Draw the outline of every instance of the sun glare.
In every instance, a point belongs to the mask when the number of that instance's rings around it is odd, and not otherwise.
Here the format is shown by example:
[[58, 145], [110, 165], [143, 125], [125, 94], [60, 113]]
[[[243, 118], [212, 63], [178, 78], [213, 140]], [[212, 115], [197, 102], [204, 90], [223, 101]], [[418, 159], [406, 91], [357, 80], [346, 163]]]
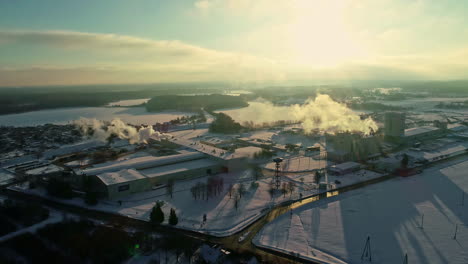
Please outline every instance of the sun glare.
[[365, 49], [361, 46], [355, 38], [354, 34], [346, 22], [345, 17], [346, 5], [347, 1], [332, 0], [328, 1], [298, 1], [295, 7], [296, 11], [293, 21], [290, 25], [289, 32], [291, 36], [291, 49], [294, 56], [293, 60], [300, 65], [315, 67], [331, 67], [340, 65], [353, 60], [362, 58], [366, 56]]

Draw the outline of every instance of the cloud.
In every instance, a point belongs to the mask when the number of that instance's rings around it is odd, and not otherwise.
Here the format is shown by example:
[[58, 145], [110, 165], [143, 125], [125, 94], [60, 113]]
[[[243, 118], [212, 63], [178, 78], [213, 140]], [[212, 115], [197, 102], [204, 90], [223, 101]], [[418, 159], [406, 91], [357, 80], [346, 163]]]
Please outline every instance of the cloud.
[[[174, 40], [152, 40], [123, 35], [76, 32], [70, 31], [0, 31], [0, 45], [20, 46], [24, 49], [33, 48], [40, 48], [45, 50], [44, 54], [51, 53], [60, 54], [58, 62], [52, 62], [44, 56], [43, 61], [30, 65], [17, 65], [0, 68], [1, 85], [29, 85], [33, 83], [42, 85], [70, 83], [74, 84], [115, 82], [125, 79], [125, 83], [169, 81], [173, 82], [188, 81], [207, 81], [220, 80], [236, 82], [245, 81], [273, 80], [281, 76], [275, 61], [246, 54], [213, 50], [204, 48]], [[92, 59], [87, 63], [79, 63], [84, 59]], [[73, 63], [61, 63], [61, 60]]]
[[[314, 52], [305, 57], [299, 53], [306, 63], [297, 65], [290, 54], [284, 53], [285, 59], [270, 59], [267, 53], [253, 52], [251, 54], [263, 54], [254, 56], [247, 52], [229, 52], [205, 48], [175, 40], [154, 40], [124, 35], [92, 33], [68, 31], [52, 31], [0, 30], [0, 48], [7, 47], [17, 52], [30, 51], [37, 53], [31, 60], [22, 64], [14, 60], [14, 64], [6, 62], [0, 58], [0, 86], [62, 85], [75, 84], [149, 83], [162, 82], [172, 82], [223, 81], [235, 86], [256, 83], [267, 83], [291, 80], [318, 81], [324, 80], [383, 79], [460, 79], [468, 77], [468, 49], [449, 49], [432, 52], [385, 56], [377, 55], [363, 59], [353, 59], [337, 65], [320, 67], [314, 64], [317, 60]], [[277, 39], [265, 37], [258, 39], [258, 31], [253, 31], [248, 38], [239, 37], [239, 41], [258, 44], [259, 50], [266, 50], [270, 47], [281, 47], [282, 40], [287, 39], [287, 35], [281, 35], [280, 28], [275, 27], [264, 34], [273, 36], [275, 32]], [[231, 8], [257, 3], [247, 1], [238, 3]]]
[[67, 31], [0, 31], [0, 44], [16, 44], [30, 46], [42, 46], [70, 50], [97, 50], [101, 52], [106, 51], [112, 52], [119, 51], [119, 52], [126, 51], [150, 54], [156, 54], [171, 57], [210, 56], [215, 56], [219, 57], [232, 55], [203, 48], [197, 46], [186, 44], [176, 40], [152, 40], [123, 35], [90, 33]]
[[211, 7], [212, 3], [211, 1], [207, 0], [199, 0], [195, 2], [194, 5], [197, 9], [205, 10]]

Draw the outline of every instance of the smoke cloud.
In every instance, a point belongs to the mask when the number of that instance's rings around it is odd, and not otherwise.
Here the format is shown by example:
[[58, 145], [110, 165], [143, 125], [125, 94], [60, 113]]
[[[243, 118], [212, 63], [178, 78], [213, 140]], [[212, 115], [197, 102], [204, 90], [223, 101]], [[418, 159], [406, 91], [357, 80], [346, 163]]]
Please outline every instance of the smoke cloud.
[[373, 131], [377, 131], [378, 127], [374, 120], [370, 118], [362, 120], [359, 115], [345, 105], [335, 101], [329, 96], [324, 94], [320, 94], [314, 99], [308, 99], [303, 105], [281, 106], [276, 106], [271, 103], [264, 100], [259, 100], [250, 103], [249, 107], [234, 111], [226, 111], [225, 113], [229, 115], [238, 122], [242, 123], [251, 122], [255, 124], [269, 123], [273, 123], [281, 120], [297, 122], [301, 123], [305, 133], [311, 133], [316, 130], [333, 134], [339, 132], [357, 132], [369, 134]]
[[103, 141], [107, 141], [111, 136], [115, 136], [121, 139], [127, 139], [131, 144], [138, 143], [147, 143], [148, 139], [152, 138], [157, 140], [169, 138], [170, 135], [153, 130], [152, 126], [143, 127], [139, 129], [129, 125], [125, 124], [122, 120], [118, 119], [114, 119], [110, 122], [106, 122], [95, 119], [80, 118], [81, 119], [74, 121], [74, 125], [78, 127], [84, 134], [92, 137], [98, 140]]

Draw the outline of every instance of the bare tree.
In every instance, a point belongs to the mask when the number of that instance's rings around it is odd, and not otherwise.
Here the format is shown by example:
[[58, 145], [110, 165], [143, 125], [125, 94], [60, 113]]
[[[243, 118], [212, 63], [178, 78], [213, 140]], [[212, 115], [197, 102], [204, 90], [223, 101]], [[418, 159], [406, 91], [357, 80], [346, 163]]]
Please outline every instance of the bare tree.
[[287, 185], [288, 192], [290, 193], [290, 197], [294, 191], [295, 187], [295, 183], [293, 182], [288, 182], [288, 187]]
[[235, 195], [234, 200], [234, 205], [237, 212], [237, 210], [239, 205], [240, 197], [239, 195]]
[[283, 182], [282, 186], [281, 187], [281, 192], [283, 195], [284, 198], [285, 196], [288, 191], [288, 187], [286, 182]]
[[234, 191], [234, 188], [233, 184], [230, 184], [228, 188], [229, 196], [231, 199], [232, 197], [232, 195]]
[[175, 180], [172, 179], [168, 180], [168, 181], [166, 185], [166, 189], [168, 196], [169, 194], [171, 198], [173, 197], [174, 181]]
[[242, 198], [242, 195], [246, 192], [246, 188], [245, 188], [244, 184], [240, 183], [238, 189], [239, 198]]

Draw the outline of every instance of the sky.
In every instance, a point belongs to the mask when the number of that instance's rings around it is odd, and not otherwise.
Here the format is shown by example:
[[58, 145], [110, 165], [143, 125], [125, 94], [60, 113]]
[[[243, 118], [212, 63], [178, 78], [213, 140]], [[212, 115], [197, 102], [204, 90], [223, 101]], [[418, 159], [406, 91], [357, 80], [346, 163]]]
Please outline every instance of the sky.
[[28, 0], [0, 0], [0, 86], [54, 85], [220, 81], [235, 84], [283, 82], [295, 80], [315, 81], [332, 80], [437, 80], [467, 79], [468, 70], [468, 3], [458, 0], [202, 0]]

